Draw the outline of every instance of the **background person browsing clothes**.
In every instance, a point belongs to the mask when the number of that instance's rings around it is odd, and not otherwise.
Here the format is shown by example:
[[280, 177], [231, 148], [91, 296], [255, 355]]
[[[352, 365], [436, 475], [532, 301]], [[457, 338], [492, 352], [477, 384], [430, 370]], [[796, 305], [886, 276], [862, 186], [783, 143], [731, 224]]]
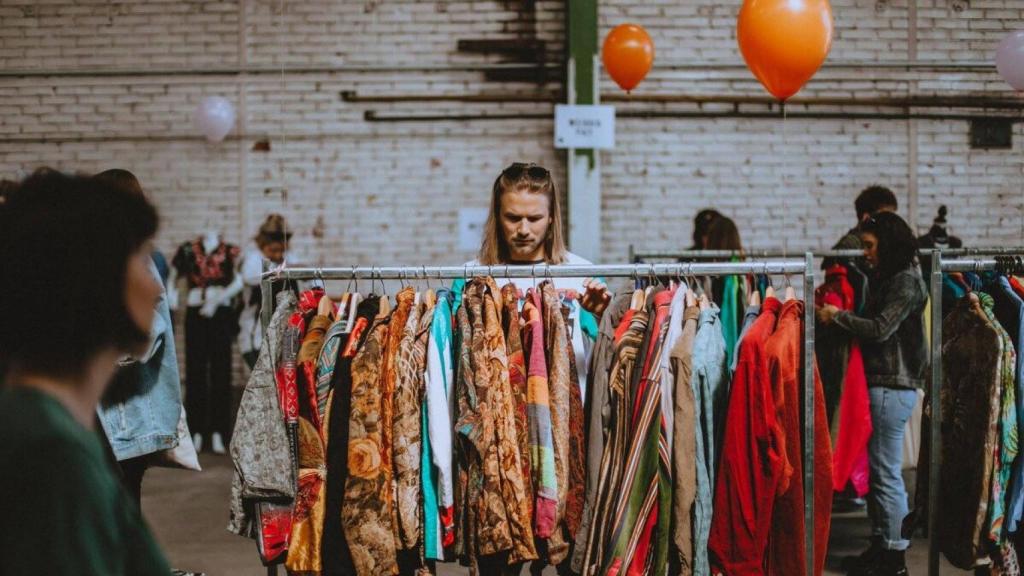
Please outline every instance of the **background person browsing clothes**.
[[928, 360], [923, 312], [926, 304], [927, 292], [916, 260], [917, 242], [911, 229], [897, 214], [882, 211], [864, 220], [859, 231], [866, 261], [869, 266], [869, 297], [861, 315], [827, 305], [817, 310], [818, 320], [825, 324], [834, 324], [860, 340], [869, 392], [873, 431], [869, 444], [870, 488], [868, 503], [872, 526], [872, 545], [855, 563], [849, 574], [895, 576], [907, 574], [904, 555], [909, 543], [901, 534], [902, 521], [908, 512], [907, 492], [902, 476], [903, 438], [906, 425], [917, 400], [917, 389], [923, 386]]

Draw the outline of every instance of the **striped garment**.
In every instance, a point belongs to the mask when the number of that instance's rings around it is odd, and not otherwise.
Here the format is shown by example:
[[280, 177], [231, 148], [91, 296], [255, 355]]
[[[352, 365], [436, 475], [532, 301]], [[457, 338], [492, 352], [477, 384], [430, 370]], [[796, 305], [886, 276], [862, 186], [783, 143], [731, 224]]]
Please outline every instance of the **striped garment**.
[[558, 501], [558, 489], [552, 431], [552, 421], [542, 315], [543, 305], [541, 291], [530, 288], [522, 312], [526, 327], [524, 331], [524, 350], [527, 356], [527, 389], [530, 435], [530, 451], [536, 500], [533, 511], [533, 522], [535, 537], [549, 539], [556, 528]]
[[564, 530], [564, 523], [569, 492], [568, 478], [570, 457], [569, 449], [571, 397], [571, 388], [575, 385], [578, 389], [578, 383], [570, 379], [569, 368], [569, 352], [566, 345], [569, 341], [560, 299], [551, 282], [544, 282], [540, 287], [543, 307], [544, 341], [548, 371], [548, 381], [551, 416], [552, 443], [554, 451], [557, 492], [557, 507], [554, 530], [548, 540], [548, 562], [555, 567], [567, 557], [569, 546]]
[[628, 309], [615, 331], [615, 348], [608, 381], [609, 405], [612, 409], [608, 427], [611, 433], [602, 454], [594, 517], [589, 528], [583, 566], [581, 572], [582, 576], [591, 576], [598, 573], [609, 537], [611, 526], [609, 516], [616, 500], [622, 480], [622, 469], [625, 458], [628, 424], [629, 382], [648, 322], [647, 311]]
[[654, 318], [644, 342], [646, 353], [636, 381], [634, 400], [629, 427], [632, 434], [628, 440], [623, 479], [611, 524], [613, 530], [603, 563], [603, 572], [612, 576], [620, 574], [663, 574], [667, 567], [669, 532], [671, 513], [671, 458], [664, 418], [661, 413], [661, 356], [666, 353], [665, 346], [673, 292], [663, 290], [654, 297]]

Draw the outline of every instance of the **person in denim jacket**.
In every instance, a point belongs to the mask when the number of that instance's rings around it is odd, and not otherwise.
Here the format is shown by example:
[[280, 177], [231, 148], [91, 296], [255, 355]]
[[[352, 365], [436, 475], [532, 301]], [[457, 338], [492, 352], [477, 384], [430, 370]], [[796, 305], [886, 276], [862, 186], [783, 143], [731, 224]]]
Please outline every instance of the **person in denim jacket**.
[[884, 212], [866, 219], [859, 229], [865, 258], [870, 268], [870, 294], [862, 314], [839, 310], [829, 304], [818, 309], [818, 320], [824, 324], [834, 324], [860, 340], [869, 392], [873, 431], [869, 446], [870, 477], [869, 510], [873, 526], [872, 545], [857, 561], [849, 574], [868, 575], [907, 575], [904, 555], [909, 542], [901, 533], [902, 522], [908, 511], [907, 495], [902, 475], [902, 446], [905, 427], [917, 401], [917, 388], [922, 388], [929, 363], [923, 314], [927, 299], [927, 291], [916, 259], [917, 241], [910, 227], [897, 214]]
[[[122, 469], [127, 487], [136, 500], [140, 500], [141, 483], [148, 455], [176, 447], [178, 443], [177, 428], [182, 411], [181, 389], [175, 344], [166, 292], [162, 290], [150, 336], [150, 347], [144, 356], [121, 363], [121, 370], [127, 372], [126, 379], [131, 380], [133, 384], [115, 402], [101, 405], [99, 413], [101, 423], [112, 450]], [[150, 271], [159, 283], [159, 272], [151, 262]]]
[[[141, 483], [151, 454], [176, 447], [178, 443], [177, 427], [182, 413], [181, 386], [172, 324], [167, 294], [156, 265], [151, 257], [148, 269], [161, 288], [150, 333], [149, 347], [143, 356], [123, 360], [114, 382], [108, 390], [98, 411], [101, 424], [112, 451], [120, 466], [126, 487], [137, 503], [141, 502]], [[140, 183], [132, 173], [125, 170], [113, 169], [98, 174], [96, 178], [132, 193], [144, 196]]]

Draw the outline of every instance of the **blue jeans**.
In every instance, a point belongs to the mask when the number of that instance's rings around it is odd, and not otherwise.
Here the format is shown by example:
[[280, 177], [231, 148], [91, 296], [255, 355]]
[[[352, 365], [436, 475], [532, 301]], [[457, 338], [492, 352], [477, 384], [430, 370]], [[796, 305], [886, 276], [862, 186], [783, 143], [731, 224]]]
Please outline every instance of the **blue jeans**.
[[870, 490], [868, 497], [868, 509], [872, 522], [872, 535], [882, 539], [883, 548], [890, 550], [906, 550], [910, 542], [902, 538], [901, 531], [903, 520], [908, 513], [908, 497], [902, 474], [903, 452], [903, 443], [906, 424], [910, 417], [917, 401], [917, 391], [908, 390], [873, 387], [869, 389], [873, 431], [869, 444]]

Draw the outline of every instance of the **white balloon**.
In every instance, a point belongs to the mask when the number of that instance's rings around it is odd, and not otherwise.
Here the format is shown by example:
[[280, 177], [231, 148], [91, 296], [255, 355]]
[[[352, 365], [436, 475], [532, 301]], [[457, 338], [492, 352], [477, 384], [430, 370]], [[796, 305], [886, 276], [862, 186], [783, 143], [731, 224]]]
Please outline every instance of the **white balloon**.
[[221, 96], [211, 96], [203, 99], [195, 111], [193, 119], [196, 126], [205, 136], [209, 142], [221, 142], [232, 129], [235, 119], [235, 112], [232, 103]]

